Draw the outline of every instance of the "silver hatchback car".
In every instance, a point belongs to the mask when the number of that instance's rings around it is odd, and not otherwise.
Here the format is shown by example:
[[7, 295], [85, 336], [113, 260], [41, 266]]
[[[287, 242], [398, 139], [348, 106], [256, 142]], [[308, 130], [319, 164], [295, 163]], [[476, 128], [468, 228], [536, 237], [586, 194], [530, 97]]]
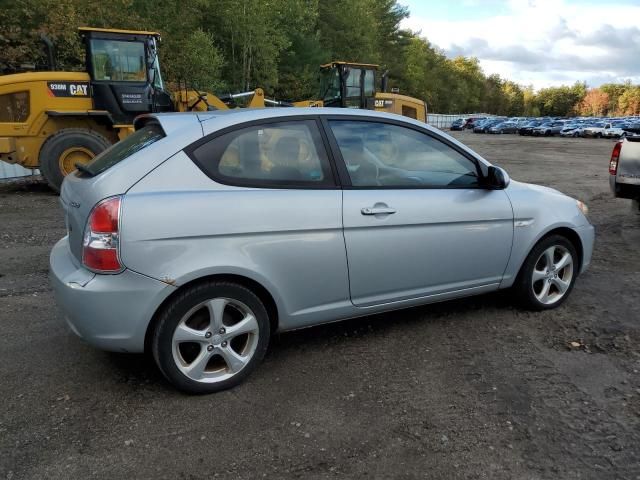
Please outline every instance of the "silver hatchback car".
[[509, 288], [526, 307], [539, 310], [557, 307], [567, 298], [579, 274], [590, 265], [595, 232], [586, 217], [586, 205], [549, 188], [511, 181], [506, 173], [449, 136], [422, 123], [399, 116], [359, 110], [277, 108], [224, 112], [148, 115], [136, 120], [136, 132], [66, 178], [60, 194], [69, 233], [54, 246], [50, 259], [54, 292], [73, 332], [101, 349], [126, 352], [151, 351], [162, 373], [180, 390], [202, 394], [234, 386], [244, 379], [263, 358], [272, 333], [337, 320]]

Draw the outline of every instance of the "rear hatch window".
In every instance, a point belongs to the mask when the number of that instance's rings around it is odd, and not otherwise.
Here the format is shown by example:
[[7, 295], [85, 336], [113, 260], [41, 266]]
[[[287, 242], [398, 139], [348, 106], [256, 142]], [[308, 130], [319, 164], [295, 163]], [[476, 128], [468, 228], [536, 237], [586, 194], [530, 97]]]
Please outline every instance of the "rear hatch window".
[[160, 125], [155, 123], [151, 123], [136, 131], [123, 140], [118, 142], [94, 158], [92, 161], [85, 165], [76, 165], [81, 173], [90, 176], [96, 176], [112, 167], [128, 157], [136, 153], [163, 138], [165, 135]]

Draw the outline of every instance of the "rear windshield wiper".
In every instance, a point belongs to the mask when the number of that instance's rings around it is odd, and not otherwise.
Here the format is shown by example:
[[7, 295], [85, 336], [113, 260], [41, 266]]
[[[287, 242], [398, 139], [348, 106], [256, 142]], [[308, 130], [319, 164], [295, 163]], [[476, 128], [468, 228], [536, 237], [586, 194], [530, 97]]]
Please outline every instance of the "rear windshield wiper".
[[75, 163], [75, 167], [81, 172], [86, 174], [92, 177], [95, 176], [94, 172], [88, 168], [88, 167], [83, 164], [79, 163]]

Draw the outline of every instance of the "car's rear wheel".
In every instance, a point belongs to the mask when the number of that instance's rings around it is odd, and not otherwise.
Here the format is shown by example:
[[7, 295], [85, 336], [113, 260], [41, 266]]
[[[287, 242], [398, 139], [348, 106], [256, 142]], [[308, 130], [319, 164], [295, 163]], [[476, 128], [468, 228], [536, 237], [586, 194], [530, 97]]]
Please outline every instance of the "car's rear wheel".
[[576, 250], [572, 243], [564, 237], [559, 235], [552, 235], [541, 240], [532, 250], [525, 261], [514, 286], [517, 293], [525, 307], [535, 310], [542, 310], [556, 308], [564, 302], [571, 292], [578, 273], [578, 258]]
[[156, 324], [152, 339], [151, 349], [159, 369], [174, 386], [183, 391], [196, 394], [211, 393], [232, 387], [240, 383], [253, 371], [263, 358], [269, 342], [270, 326], [268, 315], [264, 304], [252, 291], [236, 283], [213, 281], [193, 286], [177, 296], [165, 307]]

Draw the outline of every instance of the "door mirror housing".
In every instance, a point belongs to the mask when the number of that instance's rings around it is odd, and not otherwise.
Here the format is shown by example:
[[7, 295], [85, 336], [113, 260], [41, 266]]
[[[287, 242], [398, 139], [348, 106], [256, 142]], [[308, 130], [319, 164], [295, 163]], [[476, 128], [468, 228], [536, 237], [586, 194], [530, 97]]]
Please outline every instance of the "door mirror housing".
[[487, 188], [492, 189], [498, 190], [507, 188], [510, 182], [510, 178], [506, 171], [499, 167], [492, 165], [488, 167], [488, 171], [487, 175], [485, 179], [485, 184]]

